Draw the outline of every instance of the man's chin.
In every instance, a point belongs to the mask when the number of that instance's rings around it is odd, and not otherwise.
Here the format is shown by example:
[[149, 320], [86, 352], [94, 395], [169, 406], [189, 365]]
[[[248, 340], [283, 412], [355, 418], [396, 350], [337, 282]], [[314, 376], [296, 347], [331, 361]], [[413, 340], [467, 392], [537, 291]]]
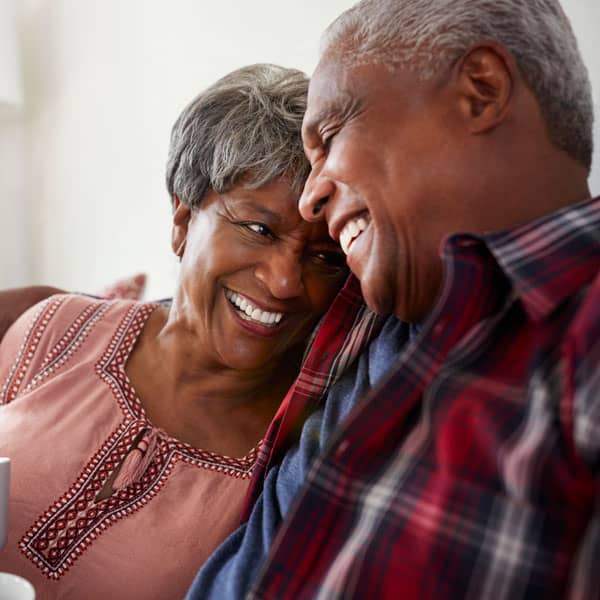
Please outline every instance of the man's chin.
[[390, 314], [394, 312], [395, 306], [395, 295], [390, 281], [387, 285], [382, 285], [383, 282], [377, 282], [373, 280], [375, 278], [365, 277], [360, 279], [361, 283], [361, 289], [363, 297], [369, 309], [379, 314]]

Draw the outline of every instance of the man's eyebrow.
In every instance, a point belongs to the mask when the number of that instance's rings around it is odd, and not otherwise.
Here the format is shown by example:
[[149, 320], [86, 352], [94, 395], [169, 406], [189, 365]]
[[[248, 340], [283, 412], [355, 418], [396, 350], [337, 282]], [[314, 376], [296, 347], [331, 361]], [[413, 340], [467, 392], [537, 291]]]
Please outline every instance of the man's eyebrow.
[[344, 93], [338, 95], [335, 99], [317, 113], [311, 116], [304, 122], [302, 130], [303, 136], [320, 137], [319, 126], [322, 122], [329, 120], [335, 120], [342, 121], [349, 117], [360, 103], [359, 99], [349, 93]]
[[302, 127], [302, 133], [303, 137], [307, 136], [314, 137], [318, 137], [319, 133], [318, 128], [320, 123], [329, 119], [337, 113], [334, 107], [328, 107], [311, 116], [309, 120], [305, 120]]

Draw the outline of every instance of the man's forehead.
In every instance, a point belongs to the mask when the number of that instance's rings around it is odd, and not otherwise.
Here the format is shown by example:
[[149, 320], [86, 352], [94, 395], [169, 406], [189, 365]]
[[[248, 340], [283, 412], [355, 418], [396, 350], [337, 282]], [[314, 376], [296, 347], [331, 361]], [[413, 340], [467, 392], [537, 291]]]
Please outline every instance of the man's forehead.
[[309, 85], [307, 108], [303, 124], [303, 134], [311, 134], [323, 121], [342, 118], [359, 101], [359, 94], [348, 85], [348, 74], [345, 67], [330, 60], [326, 62], [322, 60], [317, 67]]
[[420, 97], [424, 90], [436, 84], [434, 81], [426, 82], [421, 81], [416, 73], [407, 67], [394, 66], [382, 61], [352, 59], [342, 53], [326, 55], [318, 64], [309, 85], [307, 108], [303, 125], [303, 136], [313, 134], [322, 122], [340, 120], [366, 110], [373, 103], [385, 99], [391, 99], [395, 102], [409, 102]]
[[343, 103], [330, 101], [325, 103], [322, 98], [313, 101], [312, 110], [310, 104], [303, 121], [303, 135], [311, 134], [318, 128], [320, 124], [326, 121], [337, 118], [343, 113]]

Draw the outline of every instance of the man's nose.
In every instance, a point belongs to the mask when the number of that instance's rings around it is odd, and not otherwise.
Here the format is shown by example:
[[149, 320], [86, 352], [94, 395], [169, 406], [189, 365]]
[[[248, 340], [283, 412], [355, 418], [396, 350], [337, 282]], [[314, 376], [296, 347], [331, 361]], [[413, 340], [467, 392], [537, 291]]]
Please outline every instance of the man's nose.
[[299, 211], [305, 220], [313, 222], [321, 220], [325, 217], [324, 210], [325, 206], [334, 192], [334, 186], [332, 181], [325, 177], [319, 172], [313, 169], [309, 175], [299, 201]]
[[256, 277], [263, 283], [274, 298], [283, 299], [288, 299], [300, 296], [304, 290], [302, 267], [302, 254], [291, 249], [272, 248], [269, 256], [258, 265], [255, 270]]

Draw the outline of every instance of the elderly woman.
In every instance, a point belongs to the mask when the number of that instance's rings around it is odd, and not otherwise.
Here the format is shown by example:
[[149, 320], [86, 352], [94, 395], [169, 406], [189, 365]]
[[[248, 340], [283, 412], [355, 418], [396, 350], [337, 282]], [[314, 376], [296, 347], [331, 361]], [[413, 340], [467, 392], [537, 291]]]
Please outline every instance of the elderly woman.
[[261, 439], [275, 411], [297, 374], [308, 336], [346, 277], [343, 256], [327, 235], [326, 228], [301, 221], [296, 205], [307, 170], [299, 135], [308, 85], [302, 73], [269, 65], [258, 65], [235, 71], [198, 96], [182, 113], [172, 131], [166, 183], [173, 203], [172, 247], [182, 264], [171, 307], [127, 301], [101, 301], [79, 296], [55, 295], [30, 309], [9, 329], [0, 346], [0, 454], [13, 458], [10, 542], [0, 554], [1, 569], [23, 575], [35, 585], [39, 598], [182, 598], [203, 560], [238, 525], [241, 507]]

